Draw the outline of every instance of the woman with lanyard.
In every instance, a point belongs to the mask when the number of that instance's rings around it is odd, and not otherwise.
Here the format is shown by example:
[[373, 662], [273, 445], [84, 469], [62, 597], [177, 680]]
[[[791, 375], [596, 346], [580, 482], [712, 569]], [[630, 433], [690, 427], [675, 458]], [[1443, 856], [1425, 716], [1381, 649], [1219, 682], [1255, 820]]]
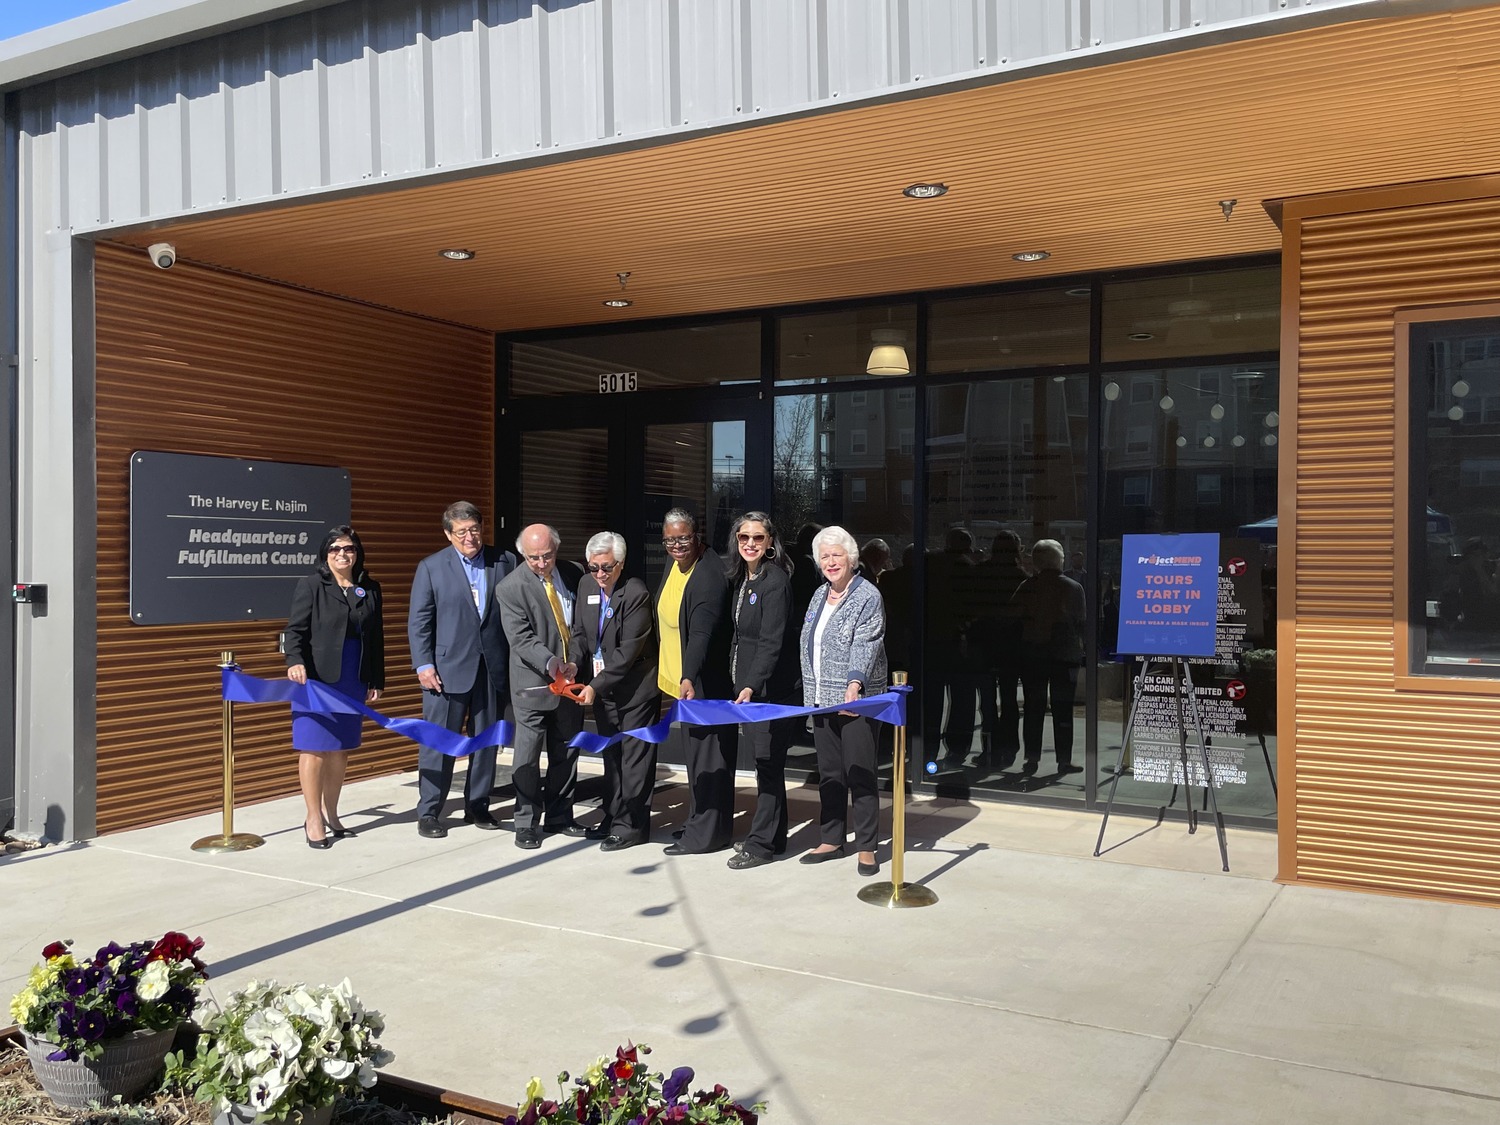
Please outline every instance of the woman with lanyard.
[[[814, 592], [800, 635], [804, 706], [834, 706], [886, 691], [883, 602], [874, 583], [857, 576], [858, 545], [850, 534], [837, 525], [821, 530], [813, 541], [813, 552], [826, 581]], [[876, 732], [871, 718], [843, 712], [813, 716], [814, 739], [819, 778], [821, 844], [800, 857], [800, 863], [816, 865], [845, 855], [847, 806], [852, 802], [859, 875], [872, 876], [879, 870], [875, 852], [879, 831], [879, 806]]]
[[[380, 586], [366, 573], [363, 546], [352, 528], [344, 524], [329, 530], [320, 547], [318, 569], [300, 580], [294, 593], [286, 633], [287, 677], [296, 684], [317, 680], [352, 700], [374, 703], [386, 684]], [[356, 835], [342, 825], [337, 808], [350, 751], [360, 745], [363, 717], [358, 714], [322, 714], [293, 710], [292, 745], [299, 753], [299, 780], [306, 807], [304, 831], [308, 846], [320, 850], [330, 848], [333, 840]]]
[[[578, 680], [585, 685], [579, 701], [592, 707], [598, 733], [606, 737], [653, 724], [658, 717], [657, 660], [651, 594], [643, 582], [635, 577], [621, 582], [626, 551], [625, 539], [617, 533], [606, 531], [590, 537], [585, 550], [588, 574], [579, 579], [569, 651], [592, 656], [579, 661]], [[587, 838], [600, 841], [601, 851], [615, 851], [647, 842], [650, 834], [650, 815], [657, 756], [656, 744], [628, 737], [604, 750], [606, 792], [601, 822], [587, 831]]]
[[[798, 704], [798, 661], [792, 624], [794, 611], [790, 559], [777, 536], [773, 521], [764, 512], [750, 511], [739, 517], [731, 528], [730, 541], [737, 546], [738, 557], [730, 578], [733, 636], [731, 651], [731, 676], [735, 703]], [[742, 725], [743, 735], [756, 764], [757, 796], [749, 834], [727, 865], [736, 870], [764, 865], [786, 850], [788, 821], [785, 774], [787, 752], [800, 720], [783, 719]]]

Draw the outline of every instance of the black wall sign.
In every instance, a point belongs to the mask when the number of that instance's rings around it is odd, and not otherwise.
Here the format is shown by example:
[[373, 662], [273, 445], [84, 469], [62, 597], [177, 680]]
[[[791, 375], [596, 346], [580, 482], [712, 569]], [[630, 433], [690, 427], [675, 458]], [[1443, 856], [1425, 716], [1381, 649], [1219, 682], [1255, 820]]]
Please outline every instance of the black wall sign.
[[351, 486], [347, 469], [156, 452], [137, 452], [131, 455], [130, 494], [130, 615], [134, 624], [169, 624], [286, 618], [296, 580], [316, 568], [318, 547], [329, 527], [350, 522]]

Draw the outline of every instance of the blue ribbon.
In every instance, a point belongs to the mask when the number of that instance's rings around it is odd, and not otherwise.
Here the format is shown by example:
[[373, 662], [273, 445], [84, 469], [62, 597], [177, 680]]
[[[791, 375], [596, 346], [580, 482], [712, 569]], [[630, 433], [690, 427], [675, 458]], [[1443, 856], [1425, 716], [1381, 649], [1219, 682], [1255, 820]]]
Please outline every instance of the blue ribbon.
[[678, 700], [658, 723], [607, 737], [582, 731], [571, 740], [571, 746], [597, 753], [627, 737], [655, 744], [665, 742], [674, 723], [701, 726], [724, 726], [843, 712], [869, 717], [876, 721], [896, 725], [905, 725], [906, 697], [910, 686], [902, 686], [853, 702], [820, 707], [796, 707], [773, 704], [739, 703], [723, 700]]
[[222, 692], [224, 700], [249, 703], [288, 702], [296, 710], [317, 714], [359, 714], [382, 727], [447, 756], [464, 757], [489, 747], [514, 745], [514, 726], [508, 721], [500, 720], [472, 736], [466, 736], [425, 720], [412, 718], [397, 718], [386, 716], [318, 681], [310, 680], [304, 685], [287, 680], [263, 680], [230, 668], [223, 668], [222, 673]]
[[[222, 696], [226, 701], [251, 703], [286, 702], [299, 711], [317, 714], [358, 714], [381, 726], [447, 756], [463, 757], [490, 746], [514, 746], [514, 725], [501, 719], [473, 736], [466, 736], [422, 719], [388, 717], [318, 681], [298, 684], [288, 680], [266, 680], [226, 667], [222, 671]], [[629, 736], [657, 745], [667, 740], [672, 725], [725, 726], [844, 712], [865, 716], [890, 725], [906, 724], [906, 695], [911, 689], [906, 685], [852, 702], [812, 708], [713, 700], [677, 700], [658, 723], [606, 737], [584, 731], [572, 738], [570, 746], [596, 754]]]

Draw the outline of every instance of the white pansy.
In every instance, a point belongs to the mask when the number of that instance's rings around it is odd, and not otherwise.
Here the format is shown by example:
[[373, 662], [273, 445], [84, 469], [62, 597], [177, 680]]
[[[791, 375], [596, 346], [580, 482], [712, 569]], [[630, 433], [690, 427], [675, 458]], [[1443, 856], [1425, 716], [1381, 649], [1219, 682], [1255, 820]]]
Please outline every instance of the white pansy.
[[358, 1082], [361, 1087], [367, 1089], [373, 1087], [376, 1082], [375, 1068], [368, 1062], [361, 1062], [358, 1072]]
[[341, 1058], [324, 1058], [320, 1064], [324, 1072], [330, 1077], [337, 1081], [344, 1081], [354, 1074], [356, 1067], [352, 1061]]
[[254, 1077], [249, 1084], [249, 1103], [262, 1111], [269, 1109], [286, 1093], [288, 1086], [286, 1078], [281, 1072], [273, 1071]]
[[154, 1001], [165, 995], [170, 985], [170, 980], [166, 964], [161, 961], [153, 961], [148, 964], [142, 973], [136, 987], [137, 996], [142, 1000]]

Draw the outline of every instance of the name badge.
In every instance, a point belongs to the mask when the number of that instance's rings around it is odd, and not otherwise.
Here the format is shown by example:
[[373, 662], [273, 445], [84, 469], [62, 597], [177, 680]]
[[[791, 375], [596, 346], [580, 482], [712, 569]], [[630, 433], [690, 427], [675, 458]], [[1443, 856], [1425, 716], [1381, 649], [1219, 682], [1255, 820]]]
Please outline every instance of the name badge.
[[604, 662], [601, 656], [596, 654], [593, 658], [593, 674], [596, 676], [602, 673], [604, 669]]
[[587, 604], [592, 605], [598, 605], [600, 602], [600, 595], [589, 595], [587, 599]]

